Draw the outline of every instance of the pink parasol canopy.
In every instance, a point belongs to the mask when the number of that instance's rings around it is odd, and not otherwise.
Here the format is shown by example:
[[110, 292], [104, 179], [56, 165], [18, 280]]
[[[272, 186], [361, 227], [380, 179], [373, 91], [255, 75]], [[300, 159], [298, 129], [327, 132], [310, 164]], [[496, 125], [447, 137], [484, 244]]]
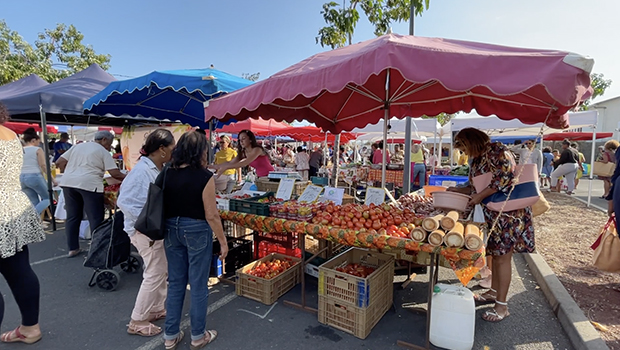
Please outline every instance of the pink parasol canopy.
[[255, 119], [248, 119], [226, 125], [215, 131], [219, 132], [237, 134], [243, 130], [251, 130], [255, 135], [264, 136], [277, 136], [280, 131], [284, 131], [293, 127], [291, 125], [273, 120], [266, 120], [262, 118]]
[[[29, 128], [34, 128], [36, 132], [41, 132], [42, 130], [41, 126], [38, 124], [29, 123], [15, 122], [7, 122], [3, 124], [4, 126], [18, 134], [22, 134]], [[58, 128], [53, 126], [47, 125], [47, 133], [58, 133]]]
[[527, 124], [543, 122], [552, 127], [561, 128], [569, 127], [566, 112], [577, 105], [591, 93], [589, 76], [594, 60], [567, 52], [517, 48], [454, 40], [388, 34], [374, 39], [312, 56], [262, 81], [205, 103], [205, 119], [209, 120], [214, 117], [222, 120], [267, 117], [280, 121], [308, 120], [325, 130], [336, 133], [378, 122], [381, 118], [432, 115], [475, 110], [482, 115], [494, 114], [503, 120], [518, 119]]
[[[562, 141], [566, 139], [573, 141], [588, 141], [592, 140], [594, 136], [592, 132], [561, 132], [559, 133], [552, 133], [544, 136], [544, 141]], [[596, 134], [596, 139], [602, 139], [614, 137], [612, 132], [600, 132]]]

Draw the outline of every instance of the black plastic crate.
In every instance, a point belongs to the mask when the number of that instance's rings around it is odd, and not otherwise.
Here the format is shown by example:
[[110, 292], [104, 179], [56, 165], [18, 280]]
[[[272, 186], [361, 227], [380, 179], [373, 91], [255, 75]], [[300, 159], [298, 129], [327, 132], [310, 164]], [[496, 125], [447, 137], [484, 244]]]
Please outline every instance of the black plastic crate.
[[229, 204], [229, 210], [234, 211], [246, 213], [266, 216], [270, 216], [270, 205], [274, 203], [259, 203], [258, 200], [272, 196], [275, 196], [274, 192], [268, 192], [263, 195], [245, 199], [230, 199]]
[[252, 251], [253, 245], [253, 241], [237, 238], [227, 237], [229, 251], [224, 262], [219, 259], [220, 246], [219, 241], [214, 240], [213, 245], [213, 253], [210, 276], [220, 276], [229, 277], [235, 275], [236, 270], [248, 264], [254, 260]]

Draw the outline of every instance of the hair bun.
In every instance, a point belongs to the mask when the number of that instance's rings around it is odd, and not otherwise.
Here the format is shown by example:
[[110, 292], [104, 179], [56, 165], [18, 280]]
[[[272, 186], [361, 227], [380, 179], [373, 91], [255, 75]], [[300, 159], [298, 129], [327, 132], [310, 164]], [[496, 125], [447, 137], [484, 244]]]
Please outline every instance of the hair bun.
[[141, 154], [139, 155], [146, 156], [148, 155], [146, 151], [145, 152], [144, 148], [141, 148], [139, 152]]

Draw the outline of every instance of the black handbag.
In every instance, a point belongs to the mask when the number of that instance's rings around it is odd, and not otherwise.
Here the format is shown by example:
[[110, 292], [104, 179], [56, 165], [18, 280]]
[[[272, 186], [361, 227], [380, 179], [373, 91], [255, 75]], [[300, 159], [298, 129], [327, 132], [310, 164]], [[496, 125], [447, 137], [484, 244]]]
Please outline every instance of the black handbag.
[[[147, 200], [134, 226], [136, 230], [150, 238], [152, 240], [160, 240], [164, 239], [165, 220], [164, 213], [164, 192], [166, 180], [167, 167], [165, 167], [158, 177], [155, 182], [149, 185]], [[163, 175], [163, 181], [159, 181]]]

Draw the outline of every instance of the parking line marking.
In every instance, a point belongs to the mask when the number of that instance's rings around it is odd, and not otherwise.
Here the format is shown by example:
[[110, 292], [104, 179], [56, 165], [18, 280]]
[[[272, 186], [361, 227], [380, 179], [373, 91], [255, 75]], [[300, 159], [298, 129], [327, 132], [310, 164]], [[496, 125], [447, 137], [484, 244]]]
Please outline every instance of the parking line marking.
[[276, 301], [264, 315], [262, 315], [243, 309], [238, 309], [238, 311], [240, 311], [248, 313], [256, 316], [262, 319], [265, 319], [275, 306], [276, 306], [277, 302]]
[[[237, 292], [233, 291], [212, 304], [208, 308], [207, 315], [208, 315], [229, 303], [237, 297], [236, 293]], [[134, 350], [151, 350], [160, 347], [164, 342], [163, 338], [158, 336], [141, 346]], [[190, 325], [190, 317], [181, 322], [180, 327], [181, 331], [187, 329]]]
[[57, 256], [50, 258], [34, 262], [33, 262], [29, 265], [33, 266], [44, 263], [49, 262], [56, 260], [57, 260], [68, 257], [66, 256], [68, 255], [59, 255], [61, 256]]

